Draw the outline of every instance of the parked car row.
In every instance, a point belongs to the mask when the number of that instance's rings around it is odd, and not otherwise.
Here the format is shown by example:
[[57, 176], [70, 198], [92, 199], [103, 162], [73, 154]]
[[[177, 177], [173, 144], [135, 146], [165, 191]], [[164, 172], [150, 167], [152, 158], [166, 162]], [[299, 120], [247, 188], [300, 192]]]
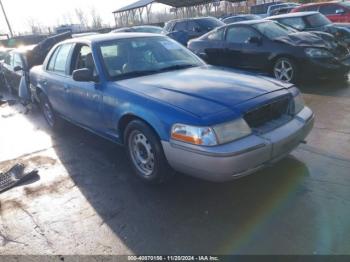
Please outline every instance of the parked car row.
[[280, 80], [290, 82], [296, 82], [307, 77], [346, 77], [350, 69], [350, 58], [348, 49], [335, 41], [331, 35], [320, 32], [299, 32], [274, 21], [268, 20], [254, 20], [230, 24], [219, 28], [199, 38], [189, 41], [188, 48], [201, 57], [210, 64], [245, 69], [261, 71], [269, 74]]

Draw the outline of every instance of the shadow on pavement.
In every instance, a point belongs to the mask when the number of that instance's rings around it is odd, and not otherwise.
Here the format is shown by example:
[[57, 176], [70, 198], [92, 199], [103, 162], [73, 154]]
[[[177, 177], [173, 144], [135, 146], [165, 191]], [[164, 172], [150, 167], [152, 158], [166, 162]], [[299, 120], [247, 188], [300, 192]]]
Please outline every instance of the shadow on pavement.
[[[108, 226], [123, 242], [130, 250], [137, 254], [219, 254], [252, 253], [272, 254], [277, 252], [290, 253], [302, 249], [311, 251], [318, 236], [311, 230], [306, 238], [298, 244], [298, 232], [310, 231], [310, 225], [314, 224], [315, 212], [312, 206], [303, 206], [303, 214], [294, 211], [300, 202], [300, 197], [308, 193], [304, 182], [309, 176], [309, 170], [303, 162], [291, 156], [271, 167], [247, 177], [227, 183], [219, 184], [203, 181], [179, 174], [168, 184], [160, 186], [149, 186], [144, 184], [133, 175], [123, 148], [117, 146], [82, 129], [67, 123], [64, 129], [58, 132], [51, 132], [55, 152], [75, 184], [89, 202], [101, 219], [102, 224], [90, 226]], [[43, 128], [42, 118], [38, 117], [39, 111], [36, 109], [26, 117], [37, 125]], [[301, 215], [303, 221], [298, 221]]]
[[310, 94], [339, 97], [350, 97], [350, 84], [349, 80], [337, 80], [328, 79], [324, 80], [319, 80], [311, 82], [307, 82], [303, 83], [297, 85], [301, 91], [301, 92], [309, 94]]
[[[159, 186], [147, 186], [133, 176], [123, 149], [107, 141], [71, 125], [67, 124], [64, 131], [53, 135], [56, 153], [74, 182], [94, 208], [106, 225], [134, 252], [140, 254], [180, 254], [192, 253], [199, 254], [217, 254], [239, 252], [250, 252], [256, 248], [255, 252], [274, 252], [272, 247], [276, 247], [275, 252], [281, 248], [288, 250], [293, 248], [284, 245], [288, 242], [280, 243], [277, 239], [271, 238], [269, 243], [271, 250], [267, 247], [250, 246], [251, 242], [260, 241], [259, 232], [274, 230], [285, 230], [279, 225], [269, 224], [281, 212], [294, 205], [295, 195], [304, 191], [303, 181], [309, 175], [307, 167], [301, 162], [293, 157], [289, 157], [272, 167], [247, 177], [227, 183], [219, 184], [203, 181], [179, 174], [170, 184]], [[299, 224], [297, 229], [302, 230], [303, 225]], [[313, 220], [312, 214], [308, 219]]]

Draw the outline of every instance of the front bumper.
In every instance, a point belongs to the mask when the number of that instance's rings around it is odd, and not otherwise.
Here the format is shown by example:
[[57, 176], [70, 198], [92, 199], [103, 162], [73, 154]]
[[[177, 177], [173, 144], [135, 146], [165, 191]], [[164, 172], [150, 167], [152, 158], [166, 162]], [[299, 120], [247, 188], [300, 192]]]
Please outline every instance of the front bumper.
[[175, 141], [162, 141], [164, 152], [171, 167], [177, 171], [211, 181], [226, 181], [244, 176], [250, 174], [279, 160], [287, 155], [303, 141], [312, 129], [314, 121], [314, 113], [306, 106], [293, 120], [282, 126], [270, 132], [260, 135], [254, 134], [239, 140], [223, 145], [212, 147], [203, 147], [190, 145]]
[[350, 57], [347, 57], [340, 60], [335, 58], [329, 59], [308, 59], [302, 63], [301, 70], [301, 72], [305, 74], [306, 77], [320, 77], [320, 78], [333, 76], [336, 75], [344, 75], [350, 72]]

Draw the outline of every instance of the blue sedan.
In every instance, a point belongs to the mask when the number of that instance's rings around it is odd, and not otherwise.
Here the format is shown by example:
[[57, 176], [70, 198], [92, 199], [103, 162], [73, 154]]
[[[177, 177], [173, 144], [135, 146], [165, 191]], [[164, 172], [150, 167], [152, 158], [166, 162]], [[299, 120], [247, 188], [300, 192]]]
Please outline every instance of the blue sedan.
[[294, 85], [265, 77], [259, 77], [230, 69], [207, 65], [202, 60], [178, 43], [165, 36], [141, 33], [121, 33], [116, 34], [89, 36], [65, 41], [55, 46], [48, 55], [43, 65], [35, 67], [30, 71], [31, 89], [41, 106], [44, 115], [51, 128], [59, 128], [63, 118], [114, 142], [124, 145], [136, 174], [146, 182], [159, 183], [166, 181], [174, 174], [173, 170], [213, 181], [225, 181], [246, 175], [277, 161], [288, 154], [303, 141], [313, 127], [314, 113], [304, 105], [300, 92]]

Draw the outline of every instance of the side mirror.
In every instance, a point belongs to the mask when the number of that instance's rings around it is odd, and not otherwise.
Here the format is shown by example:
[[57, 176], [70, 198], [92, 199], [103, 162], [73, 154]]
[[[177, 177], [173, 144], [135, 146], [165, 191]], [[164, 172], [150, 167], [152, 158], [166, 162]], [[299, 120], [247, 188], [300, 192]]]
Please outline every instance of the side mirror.
[[202, 59], [205, 61], [208, 61], [209, 57], [208, 56], [205, 52], [201, 52], [201, 53], [196, 54]]
[[335, 14], [344, 14], [345, 12], [345, 10], [343, 9], [337, 9], [335, 12]]
[[262, 39], [261, 37], [253, 36], [251, 38], [250, 36], [246, 42], [249, 43], [260, 45], [262, 43]]
[[82, 69], [74, 70], [72, 76], [74, 81], [81, 82], [87, 82], [94, 81], [96, 80], [91, 69], [85, 68]]
[[15, 66], [13, 70], [16, 72], [21, 71], [23, 71], [23, 68], [20, 66]]

